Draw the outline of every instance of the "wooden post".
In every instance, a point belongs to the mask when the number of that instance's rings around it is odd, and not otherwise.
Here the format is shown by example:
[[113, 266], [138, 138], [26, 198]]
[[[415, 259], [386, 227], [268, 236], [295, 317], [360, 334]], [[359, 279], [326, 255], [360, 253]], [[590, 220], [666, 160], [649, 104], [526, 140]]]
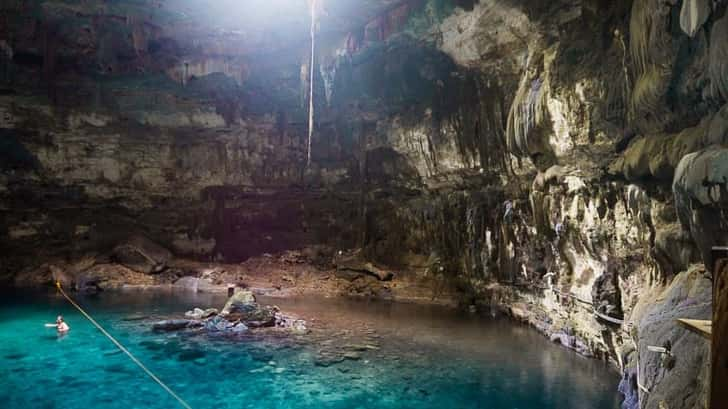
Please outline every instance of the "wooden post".
[[710, 404], [710, 409], [725, 409], [728, 405], [728, 357], [728, 247], [712, 247], [712, 257], [714, 262], [713, 277], [713, 308], [712, 327], [711, 370], [712, 374]]

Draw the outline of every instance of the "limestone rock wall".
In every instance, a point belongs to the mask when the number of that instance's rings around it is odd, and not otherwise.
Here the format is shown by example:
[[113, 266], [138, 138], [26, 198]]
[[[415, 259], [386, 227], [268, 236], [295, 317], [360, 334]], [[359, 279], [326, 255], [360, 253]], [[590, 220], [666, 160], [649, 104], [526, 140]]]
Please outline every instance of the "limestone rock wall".
[[[708, 16], [691, 14], [699, 4], [640, 1], [626, 2], [557, 2], [550, 7], [529, 2], [482, 2], [469, 9], [459, 9], [430, 30], [426, 39], [456, 65], [421, 62], [410, 77], [438, 85], [421, 105], [393, 111], [367, 110], [366, 162], [363, 187], [366, 255], [382, 263], [401, 264], [461, 289], [463, 305], [503, 309], [539, 328], [555, 341], [582, 353], [610, 360], [624, 373], [625, 407], [706, 407], [706, 344], [674, 321], [680, 317], [709, 319], [711, 246], [724, 243], [722, 156], [723, 129], [720, 69], [711, 74], [724, 39], [720, 33], [725, 5], [713, 2]], [[385, 55], [400, 52], [395, 38], [369, 58], [388, 75], [379, 77], [385, 86], [396, 86], [397, 73], [407, 69]], [[672, 345], [675, 362], [647, 350], [647, 345]], [[472, 100], [451, 78], [471, 78]], [[361, 61], [346, 82], [356, 83], [368, 64]], [[366, 108], [368, 100], [382, 95], [364, 95], [359, 105]], [[679, 25], [681, 11], [688, 14]]]
[[306, 171], [306, 113], [300, 103], [299, 69], [308, 45], [300, 42], [307, 30], [306, 19], [299, 18], [306, 4], [272, 18], [276, 10], [260, 2], [248, 5], [254, 13], [233, 4], [194, 2], [182, 4], [121, 3], [57, 1], [7, 2], [0, 5], [0, 163], [0, 253], [0, 275], [7, 278], [30, 264], [57, 257], [72, 259], [90, 254], [104, 254], [132, 235], [145, 235], [180, 255], [207, 260], [234, 261], [316, 243], [337, 243], [353, 247], [356, 236], [342, 208], [356, 208], [356, 189], [350, 187], [360, 178], [353, 141], [339, 139], [324, 123], [315, 143], [317, 167]]
[[[34, 257], [73, 256], [110, 249], [130, 234], [145, 234], [183, 256], [236, 261], [258, 254], [322, 243], [338, 248], [360, 248], [368, 260], [397, 268], [458, 290], [464, 307], [503, 310], [530, 323], [567, 348], [611, 361], [625, 375], [621, 387], [627, 408], [704, 408], [705, 348], [673, 319], [709, 317], [710, 247], [726, 241], [725, 205], [726, 81], [726, 3], [721, 1], [577, 0], [410, 1], [393, 8], [376, 0], [361, 2], [362, 18], [337, 26], [336, 10], [350, 10], [350, 1], [332, 5], [322, 23], [314, 99], [317, 110], [312, 167], [305, 167], [308, 74], [305, 13], [284, 13], [279, 22], [292, 30], [278, 36], [269, 35], [282, 27], [252, 24], [238, 32], [229, 23], [211, 27], [212, 15], [203, 13], [194, 25], [180, 24], [165, 10], [149, 15], [131, 6], [79, 14], [65, 1], [39, 1], [40, 7], [9, 6], [18, 18], [0, 27], [0, 201], [4, 218], [1, 228], [4, 273], [11, 274]], [[648, 351], [646, 347], [671, 344], [675, 361]]]

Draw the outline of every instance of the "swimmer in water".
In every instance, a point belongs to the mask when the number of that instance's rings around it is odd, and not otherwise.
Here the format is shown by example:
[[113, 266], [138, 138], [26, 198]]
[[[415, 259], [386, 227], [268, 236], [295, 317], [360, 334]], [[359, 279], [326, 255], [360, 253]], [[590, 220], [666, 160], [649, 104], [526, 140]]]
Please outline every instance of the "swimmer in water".
[[57, 318], [57, 319], [55, 324], [45, 324], [46, 327], [55, 327], [57, 330], [59, 334], [64, 334], [66, 333], [71, 329], [60, 314]]

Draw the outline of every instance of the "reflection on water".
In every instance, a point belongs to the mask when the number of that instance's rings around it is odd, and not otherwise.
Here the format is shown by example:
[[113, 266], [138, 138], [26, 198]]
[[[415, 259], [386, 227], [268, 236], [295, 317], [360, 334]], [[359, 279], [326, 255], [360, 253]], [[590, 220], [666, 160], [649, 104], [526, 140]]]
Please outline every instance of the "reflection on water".
[[[477, 318], [441, 307], [313, 298], [260, 300], [306, 318], [314, 331], [303, 337], [273, 336], [245, 337], [235, 341], [202, 335], [156, 334], [148, 330], [151, 320], [182, 313], [194, 307], [222, 307], [225, 295], [139, 292], [80, 299], [82, 303], [105, 326], [195, 408], [429, 408], [612, 409], [618, 407], [617, 375], [600, 362], [586, 359], [548, 342], [532, 329], [503, 320]], [[144, 376], [97, 331], [61, 299], [54, 296], [5, 295], [0, 306], [0, 377], [0, 407], [57, 408], [89, 408], [174, 407], [175, 403]], [[61, 312], [73, 329], [67, 337], [60, 338], [42, 326]]]

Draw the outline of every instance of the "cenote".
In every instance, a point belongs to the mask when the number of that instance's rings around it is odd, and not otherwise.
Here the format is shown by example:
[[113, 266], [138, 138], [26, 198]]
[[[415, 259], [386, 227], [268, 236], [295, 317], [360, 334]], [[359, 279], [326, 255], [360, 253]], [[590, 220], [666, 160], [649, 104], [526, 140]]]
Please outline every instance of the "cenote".
[[0, 408], [104, 408], [728, 409], [728, 387], [728, 313], [728, 0], [0, 0]]
[[[225, 297], [189, 294], [111, 293], [103, 297], [81, 298], [81, 303], [119, 340], [194, 408], [569, 408], [613, 409], [619, 406], [615, 387], [619, 375], [603, 362], [586, 359], [552, 343], [532, 329], [503, 319], [476, 317], [447, 308], [393, 303], [322, 299], [264, 300], [307, 317], [316, 317], [321, 328], [306, 335], [287, 337], [264, 335], [230, 337], [205, 334], [189, 335], [152, 332], [150, 323], [156, 318], [177, 314], [193, 306], [225, 303]], [[58, 295], [36, 293], [31, 297], [4, 295], [1, 306], [0, 359], [3, 384], [0, 396], [5, 408], [127, 408], [132, 407], [169, 408], [177, 403], [150, 379]], [[73, 330], [63, 337], [41, 325], [62, 312]], [[316, 356], [323, 349], [347, 351], [345, 360], [321, 365]]]

